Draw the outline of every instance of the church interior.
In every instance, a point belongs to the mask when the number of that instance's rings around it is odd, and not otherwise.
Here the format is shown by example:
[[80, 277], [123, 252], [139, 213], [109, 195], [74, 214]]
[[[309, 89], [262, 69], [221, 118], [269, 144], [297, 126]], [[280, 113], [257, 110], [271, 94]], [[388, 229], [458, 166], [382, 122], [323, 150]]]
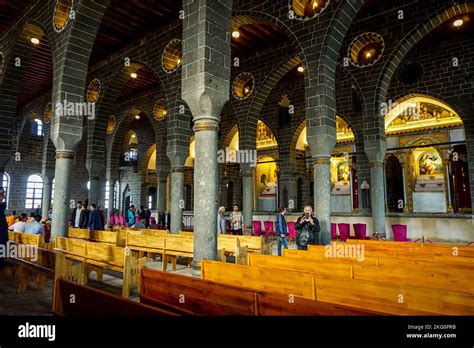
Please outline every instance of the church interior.
[[473, 316], [474, 306], [474, 2], [434, 0], [181, 0], [43, 0], [0, 1], [0, 179], [0, 315], [103, 316]]

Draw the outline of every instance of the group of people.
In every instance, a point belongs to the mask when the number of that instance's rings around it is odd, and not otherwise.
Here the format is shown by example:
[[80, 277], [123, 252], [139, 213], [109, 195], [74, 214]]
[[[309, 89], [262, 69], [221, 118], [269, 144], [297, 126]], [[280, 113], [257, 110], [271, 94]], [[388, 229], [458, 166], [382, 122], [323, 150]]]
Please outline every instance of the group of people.
[[43, 220], [41, 215], [35, 213], [33, 219], [29, 219], [27, 213], [22, 213], [18, 215], [14, 210], [11, 215], [9, 215], [6, 219], [8, 230], [15, 232], [19, 232], [33, 234], [40, 234], [45, 235], [44, 226], [41, 222]]
[[[311, 205], [306, 205], [302, 216], [298, 217], [295, 224], [295, 228], [297, 232], [296, 244], [300, 250], [307, 250], [307, 245], [316, 244], [318, 240], [318, 234], [320, 230], [319, 220], [314, 216]], [[217, 234], [225, 234], [227, 230], [227, 221], [230, 221], [230, 232], [235, 235], [243, 235], [243, 225], [244, 227], [243, 214], [239, 211], [239, 207], [236, 203], [228, 218], [225, 217], [225, 207], [221, 206], [218, 210], [217, 225]], [[287, 209], [283, 207], [279, 209], [276, 224], [276, 233], [279, 238], [278, 249], [278, 255], [282, 256], [282, 247], [288, 248], [288, 240], [287, 242], [288, 229], [285, 216], [287, 213]]]
[[93, 230], [103, 230], [106, 223], [105, 215], [103, 209], [97, 208], [96, 204], [83, 205], [82, 201], [78, 201], [75, 208], [73, 210], [70, 222], [71, 227], [77, 228], [81, 228]]
[[150, 223], [156, 225], [156, 220], [151, 218], [151, 211], [147, 207], [143, 206], [140, 207], [140, 210], [137, 211], [134, 205], [131, 205], [127, 211], [126, 220], [128, 227], [135, 228], [151, 228]]

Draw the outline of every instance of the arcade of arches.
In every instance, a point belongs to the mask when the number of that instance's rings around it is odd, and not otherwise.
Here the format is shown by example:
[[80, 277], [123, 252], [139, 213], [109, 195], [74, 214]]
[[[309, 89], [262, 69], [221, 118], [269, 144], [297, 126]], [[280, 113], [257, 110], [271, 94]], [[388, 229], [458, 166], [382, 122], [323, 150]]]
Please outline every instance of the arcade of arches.
[[[57, 17], [48, 2], [22, 0], [23, 8], [10, 7], [12, 21], [0, 21], [0, 164], [9, 210], [32, 212], [39, 206], [45, 219], [52, 202], [52, 235], [66, 235], [72, 200], [86, 200], [105, 209], [107, 215], [125, 212], [130, 205], [149, 207], [157, 218], [164, 215], [173, 234], [186, 227], [196, 230], [195, 259], [215, 258], [215, 247], [204, 242], [215, 237], [217, 207], [224, 206], [228, 212], [237, 203], [243, 211], [245, 226], [256, 220], [274, 220], [278, 207], [286, 206], [293, 221], [307, 203], [312, 205], [322, 227], [320, 243], [328, 243], [331, 222], [367, 223], [369, 235], [376, 232], [392, 238], [391, 224], [402, 223], [408, 225], [408, 237], [445, 241], [469, 241], [473, 239], [472, 205], [474, 200], [474, 114], [472, 68], [474, 62], [473, 5], [466, 0], [455, 3], [437, 1], [403, 2], [404, 23], [376, 13], [397, 13], [400, 1], [325, 1], [325, 7], [317, 12], [295, 8], [296, 19], [287, 18], [288, 2], [272, 6], [270, 13], [259, 12], [259, 1], [222, 1], [219, 20], [223, 27], [213, 33], [203, 19], [193, 17], [194, 1], [168, 1], [154, 7], [142, 1], [70, 1], [75, 18]], [[198, 31], [209, 43], [199, 47], [192, 33]], [[176, 15], [183, 6], [190, 21], [181, 21]], [[126, 26], [129, 18], [137, 25]]]

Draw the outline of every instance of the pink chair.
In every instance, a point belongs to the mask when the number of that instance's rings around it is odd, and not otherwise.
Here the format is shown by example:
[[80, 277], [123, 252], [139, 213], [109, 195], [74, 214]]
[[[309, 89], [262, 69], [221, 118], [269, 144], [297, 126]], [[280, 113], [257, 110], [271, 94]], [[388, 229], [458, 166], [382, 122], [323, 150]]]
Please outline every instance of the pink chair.
[[272, 221], [264, 221], [264, 224], [265, 234], [267, 237], [276, 235], [275, 234], [274, 229], [274, 222]]
[[369, 238], [366, 235], [366, 231], [367, 225], [365, 224], [361, 224], [357, 223], [359, 224], [354, 224], [355, 239], [358, 239], [365, 240]]
[[110, 216], [109, 225], [112, 226], [116, 225], [116, 216], [114, 215], [112, 215]]
[[295, 228], [295, 222], [289, 222], [287, 223], [288, 231], [288, 237], [296, 239], [297, 237], [297, 232]]
[[349, 238], [350, 234], [350, 224], [344, 223], [339, 223], [338, 226], [340, 238], [341, 240], [345, 241]]
[[260, 236], [262, 234], [261, 227], [261, 222], [259, 221], [252, 221], [253, 231], [253, 235], [256, 236]]
[[124, 216], [122, 215], [118, 215], [118, 221], [119, 225], [124, 226], [126, 225], [124, 220]]
[[335, 223], [331, 223], [331, 240], [336, 240], [337, 238], [337, 224]]
[[394, 241], [410, 242], [412, 241], [411, 239], [407, 239], [407, 225], [394, 224], [393, 226], [392, 224], [392, 229], [394, 237]]

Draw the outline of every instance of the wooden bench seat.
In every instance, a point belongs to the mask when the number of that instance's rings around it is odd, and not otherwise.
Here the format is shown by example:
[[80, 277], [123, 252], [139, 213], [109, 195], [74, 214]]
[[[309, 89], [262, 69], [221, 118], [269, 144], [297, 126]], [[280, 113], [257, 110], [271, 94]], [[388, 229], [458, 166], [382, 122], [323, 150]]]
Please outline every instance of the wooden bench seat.
[[[58, 278], [55, 283], [55, 293], [53, 305], [53, 314], [63, 316], [174, 316], [179, 314], [156, 306], [151, 306], [126, 299], [120, 297], [101, 290], [96, 289], [70, 282], [62, 278]], [[70, 300], [74, 297], [74, 301]]]
[[363, 261], [358, 261], [357, 258], [328, 258], [324, 253], [311, 251], [291, 249], [283, 249], [282, 251], [284, 257], [289, 257], [289, 258], [293, 257], [306, 259], [313, 260], [317, 260], [321, 262], [327, 262], [346, 263], [350, 264], [355, 263], [361, 263], [371, 265], [378, 265], [378, 257], [368, 257], [366, 254]]
[[274, 272], [269, 272], [268, 268], [233, 264], [207, 260], [202, 260], [201, 265], [201, 278], [207, 280], [213, 281], [258, 291], [270, 292], [287, 296], [292, 296], [301, 297], [313, 300], [315, 299], [314, 284], [314, 278], [312, 274], [283, 270], [278, 270]]

